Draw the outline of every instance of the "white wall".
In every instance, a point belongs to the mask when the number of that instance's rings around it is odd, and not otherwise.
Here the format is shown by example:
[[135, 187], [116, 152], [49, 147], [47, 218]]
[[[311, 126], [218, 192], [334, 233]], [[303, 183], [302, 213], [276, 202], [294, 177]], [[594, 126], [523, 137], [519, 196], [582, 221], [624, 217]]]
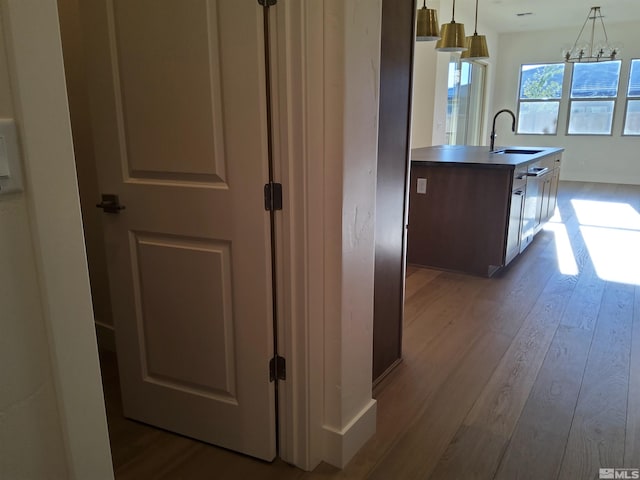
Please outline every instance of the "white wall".
[[[640, 162], [638, 156], [640, 137], [621, 137], [625, 105], [624, 101], [617, 101], [612, 136], [566, 136], [568, 101], [561, 102], [557, 136], [535, 135], [511, 135], [507, 115], [498, 121], [498, 145], [552, 146], [565, 148], [561, 178], [567, 180], [640, 184]], [[537, 32], [523, 32], [499, 35], [500, 55], [496, 70], [495, 94], [491, 112], [507, 107], [517, 113], [517, 101], [520, 64], [555, 62], [562, 61], [561, 50], [563, 45], [573, 43], [579, 29], [572, 28]], [[607, 32], [610, 40], [623, 42], [620, 90], [625, 93], [628, 80], [630, 58], [640, 58], [640, 44], [638, 40], [639, 23], [607, 24]], [[567, 65], [565, 76], [565, 100], [569, 89], [571, 66]]]
[[[451, 54], [435, 51], [435, 42], [416, 42], [414, 65], [412, 128], [412, 148], [443, 144], [446, 142], [446, 117], [449, 61]], [[482, 10], [480, 9], [478, 21], [478, 35], [486, 35], [490, 58], [481, 62], [487, 64], [486, 95], [483, 123], [483, 144], [488, 144], [488, 137], [490, 130], [491, 109], [495, 79], [496, 62], [499, 56], [498, 34], [482, 24]], [[475, 9], [473, 4], [462, 6], [458, 3], [456, 7], [455, 21], [465, 25], [465, 32], [468, 37], [474, 34]], [[450, 0], [431, 0], [427, 2], [428, 8], [435, 8], [438, 12], [438, 19], [440, 24], [451, 22], [452, 4]], [[417, 7], [422, 7], [422, 0], [417, 0]]]
[[[50, 353], [40, 298], [31, 232], [24, 194], [11, 194], [0, 198], [0, 332], [0, 478], [12, 479], [33, 478], [67, 478], [67, 466], [62, 427], [58, 413], [58, 405], [50, 363]], [[8, 116], [6, 109], [2, 107], [2, 116]]]
[[324, 425], [327, 440], [324, 460], [342, 468], [375, 430], [375, 402], [371, 396], [373, 325], [374, 238], [380, 52], [381, 1], [332, 0], [325, 2], [325, 146], [324, 166], [325, 186], [325, 284]]
[[[0, 196], [0, 363], [0, 455], [0, 478], [67, 478], [66, 458], [52, 372], [50, 365], [50, 354], [46, 329], [41, 302], [26, 197], [24, 192]], [[4, 29], [0, 23], [0, 118], [14, 118], [5, 52]], [[1, 11], [2, 19], [5, 20], [5, 12]]]
[[[0, 0], [6, 65], [0, 65], [0, 110], [2, 115], [15, 115], [20, 139], [25, 177], [25, 192], [0, 198], [0, 366], [0, 478], [14, 479], [113, 478], [99, 372], [74, 165], [55, 0]], [[11, 88], [7, 87], [5, 72], [9, 73]], [[13, 113], [7, 100], [10, 96], [13, 104]]]

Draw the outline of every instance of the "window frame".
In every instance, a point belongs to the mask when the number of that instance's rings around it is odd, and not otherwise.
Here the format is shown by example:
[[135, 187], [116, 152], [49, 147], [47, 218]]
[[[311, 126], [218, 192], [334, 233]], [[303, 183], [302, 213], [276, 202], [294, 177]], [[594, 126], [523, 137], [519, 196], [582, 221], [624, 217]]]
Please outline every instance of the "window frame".
[[640, 58], [630, 58], [628, 80], [626, 92], [625, 97], [625, 107], [623, 119], [623, 123], [621, 132], [621, 136], [636, 137], [640, 136], [640, 132], [636, 133], [625, 133], [626, 129], [627, 122], [628, 108], [630, 101], [640, 101], [640, 92], [636, 95], [630, 95], [631, 83], [631, 76], [633, 69], [634, 61], [640, 70]]
[[[449, 112], [449, 102], [450, 98], [447, 94], [447, 114], [445, 132], [448, 145], [482, 145], [485, 112], [487, 101], [487, 91], [488, 63], [471, 59], [462, 59], [459, 54], [453, 53], [449, 62], [449, 78], [452, 67], [459, 76], [454, 95], [454, 104], [458, 108], [464, 105], [465, 115], [461, 116], [459, 110]], [[465, 98], [460, 96], [465, 65], [468, 70], [468, 94]], [[472, 108], [472, 98], [477, 99], [477, 110]], [[448, 128], [452, 123], [456, 126], [452, 129]], [[455, 112], [455, 121], [451, 121]], [[464, 98], [466, 102], [460, 102]], [[477, 96], [472, 94], [476, 92]]]
[[[517, 110], [516, 114], [517, 124], [515, 134], [519, 135], [554, 136], [558, 136], [558, 125], [560, 114], [561, 104], [564, 94], [564, 86], [566, 74], [566, 63], [561, 61], [544, 63], [540, 62], [536, 63], [524, 63], [520, 65], [517, 96]], [[521, 98], [522, 86], [523, 67], [528, 66], [533, 66], [536, 65], [544, 66], [551, 65], [563, 65], [563, 70], [560, 97], [556, 98], [532, 99]], [[538, 103], [557, 104], [557, 111], [555, 125], [555, 130], [553, 133], [535, 132], [520, 132], [520, 119], [521, 107], [523, 103]]]
[[[575, 66], [579, 64], [586, 65], [592, 65], [606, 63], [604, 62], [592, 62], [572, 63], [571, 74], [567, 97], [568, 103], [567, 108], [566, 129], [565, 136], [580, 136], [605, 137], [614, 135], [614, 126], [618, 101], [620, 94], [620, 78], [622, 71], [622, 60], [607, 60], [607, 62], [617, 62], [619, 66], [618, 71], [618, 77], [615, 96], [603, 97], [583, 97], [573, 98], [572, 93], [573, 81], [575, 73]], [[611, 114], [611, 124], [609, 133], [570, 133], [572, 107], [574, 102], [578, 103], [585, 102], [597, 102], [608, 103], [613, 102], [613, 108]]]

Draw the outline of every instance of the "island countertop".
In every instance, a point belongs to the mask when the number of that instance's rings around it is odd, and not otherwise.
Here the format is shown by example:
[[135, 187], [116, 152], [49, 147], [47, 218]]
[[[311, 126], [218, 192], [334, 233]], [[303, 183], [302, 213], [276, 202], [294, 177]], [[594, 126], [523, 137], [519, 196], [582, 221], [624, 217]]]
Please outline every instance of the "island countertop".
[[[411, 162], [415, 165], [453, 164], [476, 165], [513, 168], [517, 166], [535, 162], [543, 157], [563, 151], [563, 148], [549, 147], [531, 147], [519, 146], [497, 147], [495, 151], [505, 151], [505, 153], [491, 153], [488, 146], [441, 145], [411, 149]], [[517, 151], [524, 152], [530, 152], [534, 151], [537, 153], [516, 153]]]

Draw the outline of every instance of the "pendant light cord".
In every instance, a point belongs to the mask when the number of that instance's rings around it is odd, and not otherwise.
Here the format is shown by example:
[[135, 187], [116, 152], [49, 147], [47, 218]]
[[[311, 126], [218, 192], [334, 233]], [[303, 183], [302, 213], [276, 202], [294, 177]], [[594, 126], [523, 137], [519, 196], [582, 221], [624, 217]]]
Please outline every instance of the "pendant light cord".
[[453, 0], [452, 11], [452, 23], [455, 23], [455, 0]]
[[475, 19], [474, 31], [474, 35], [477, 35], [477, 29], [478, 11], [478, 1], [480, 0], [476, 0], [476, 4]]

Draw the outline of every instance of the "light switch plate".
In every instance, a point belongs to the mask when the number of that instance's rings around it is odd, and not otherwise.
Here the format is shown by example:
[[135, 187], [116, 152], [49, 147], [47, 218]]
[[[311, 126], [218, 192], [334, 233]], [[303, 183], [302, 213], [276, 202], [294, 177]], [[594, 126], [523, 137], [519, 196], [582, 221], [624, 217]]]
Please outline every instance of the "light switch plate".
[[23, 184], [21, 162], [17, 139], [16, 125], [14, 119], [0, 119], [0, 195], [2, 194], [23, 191]]
[[3, 135], [0, 135], [0, 178], [4, 178], [8, 179], [10, 177], [10, 173], [8, 160], [8, 156], [5, 139]]
[[418, 178], [417, 181], [417, 193], [420, 194], [426, 194], [427, 183], [427, 179], [425, 178]]

